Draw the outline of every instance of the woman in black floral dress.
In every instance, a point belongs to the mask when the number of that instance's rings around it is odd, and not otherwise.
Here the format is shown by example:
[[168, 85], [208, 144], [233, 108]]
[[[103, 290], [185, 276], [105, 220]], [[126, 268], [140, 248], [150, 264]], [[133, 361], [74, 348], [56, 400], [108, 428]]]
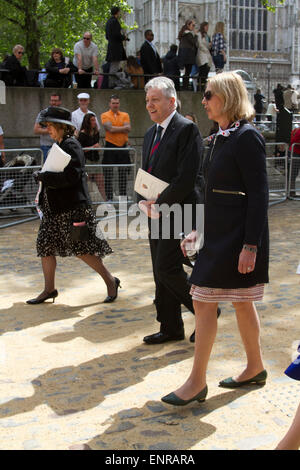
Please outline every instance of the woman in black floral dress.
[[67, 109], [56, 107], [48, 107], [41, 115], [41, 123], [46, 125], [51, 136], [65, 153], [71, 156], [71, 160], [62, 172], [37, 172], [35, 176], [37, 180], [42, 182], [42, 190], [39, 197], [39, 204], [42, 214], [42, 218], [37, 239], [37, 253], [41, 258], [45, 284], [44, 290], [36, 298], [26, 301], [30, 304], [39, 304], [48, 299], [55, 299], [58, 293], [55, 287], [56, 256], [76, 256], [93, 268], [103, 279], [106, 284], [108, 295], [104, 301], [105, 303], [113, 302], [117, 297], [120, 280], [112, 275], [103, 264], [102, 257], [113, 252], [101, 232], [96, 234], [96, 219], [91, 207], [87, 186], [84, 164], [85, 159], [83, 151], [77, 140], [73, 138], [74, 127], [71, 121], [71, 114]]

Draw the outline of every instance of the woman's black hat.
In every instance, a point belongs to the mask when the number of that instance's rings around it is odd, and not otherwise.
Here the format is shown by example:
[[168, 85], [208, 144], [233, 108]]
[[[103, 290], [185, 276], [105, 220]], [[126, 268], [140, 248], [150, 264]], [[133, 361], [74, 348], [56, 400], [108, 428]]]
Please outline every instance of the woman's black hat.
[[71, 112], [65, 108], [59, 107], [48, 107], [40, 112], [40, 116], [39, 121], [40, 124], [44, 124], [48, 122], [55, 122], [65, 124], [70, 126], [75, 127], [71, 120]]

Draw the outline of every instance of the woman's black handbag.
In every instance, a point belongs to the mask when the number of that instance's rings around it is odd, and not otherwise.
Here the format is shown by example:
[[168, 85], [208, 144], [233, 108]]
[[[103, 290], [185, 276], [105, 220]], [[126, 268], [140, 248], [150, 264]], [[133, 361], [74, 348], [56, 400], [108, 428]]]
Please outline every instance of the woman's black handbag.
[[78, 223], [74, 222], [71, 227], [71, 237], [72, 241], [76, 242], [83, 241], [88, 241], [89, 237], [89, 229], [85, 222], [80, 222]]

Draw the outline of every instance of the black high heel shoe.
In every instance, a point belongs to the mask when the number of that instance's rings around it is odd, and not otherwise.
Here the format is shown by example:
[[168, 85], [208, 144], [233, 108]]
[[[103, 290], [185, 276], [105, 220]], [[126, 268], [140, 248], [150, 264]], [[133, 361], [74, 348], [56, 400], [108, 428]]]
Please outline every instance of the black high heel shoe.
[[107, 296], [103, 303], [111, 303], [115, 301], [118, 296], [118, 288], [121, 288], [120, 281], [119, 279], [115, 277], [114, 279], [115, 279], [116, 294], [113, 296]]
[[55, 300], [55, 299], [58, 295], [58, 291], [56, 289], [51, 292], [52, 293], [46, 294], [42, 297], [39, 297], [32, 299], [26, 301], [27, 304], [38, 304], [42, 303], [51, 298], [52, 298], [54, 304]]

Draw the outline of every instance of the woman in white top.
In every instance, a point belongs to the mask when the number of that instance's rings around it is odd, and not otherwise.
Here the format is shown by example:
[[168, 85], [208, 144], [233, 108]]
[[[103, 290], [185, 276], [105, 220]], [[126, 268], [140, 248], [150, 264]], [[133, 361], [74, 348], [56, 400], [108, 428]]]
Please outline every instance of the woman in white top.
[[208, 29], [210, 23], [206, 22], [201, 23], [199, 33], [197, 34], [198, 38], [196, 62], [199, 68], [199, 72], [200, 90], [204, 91], [208, 74], [212, 65], [211, 50], [211, 43], [210, 38], [208, 35]]

